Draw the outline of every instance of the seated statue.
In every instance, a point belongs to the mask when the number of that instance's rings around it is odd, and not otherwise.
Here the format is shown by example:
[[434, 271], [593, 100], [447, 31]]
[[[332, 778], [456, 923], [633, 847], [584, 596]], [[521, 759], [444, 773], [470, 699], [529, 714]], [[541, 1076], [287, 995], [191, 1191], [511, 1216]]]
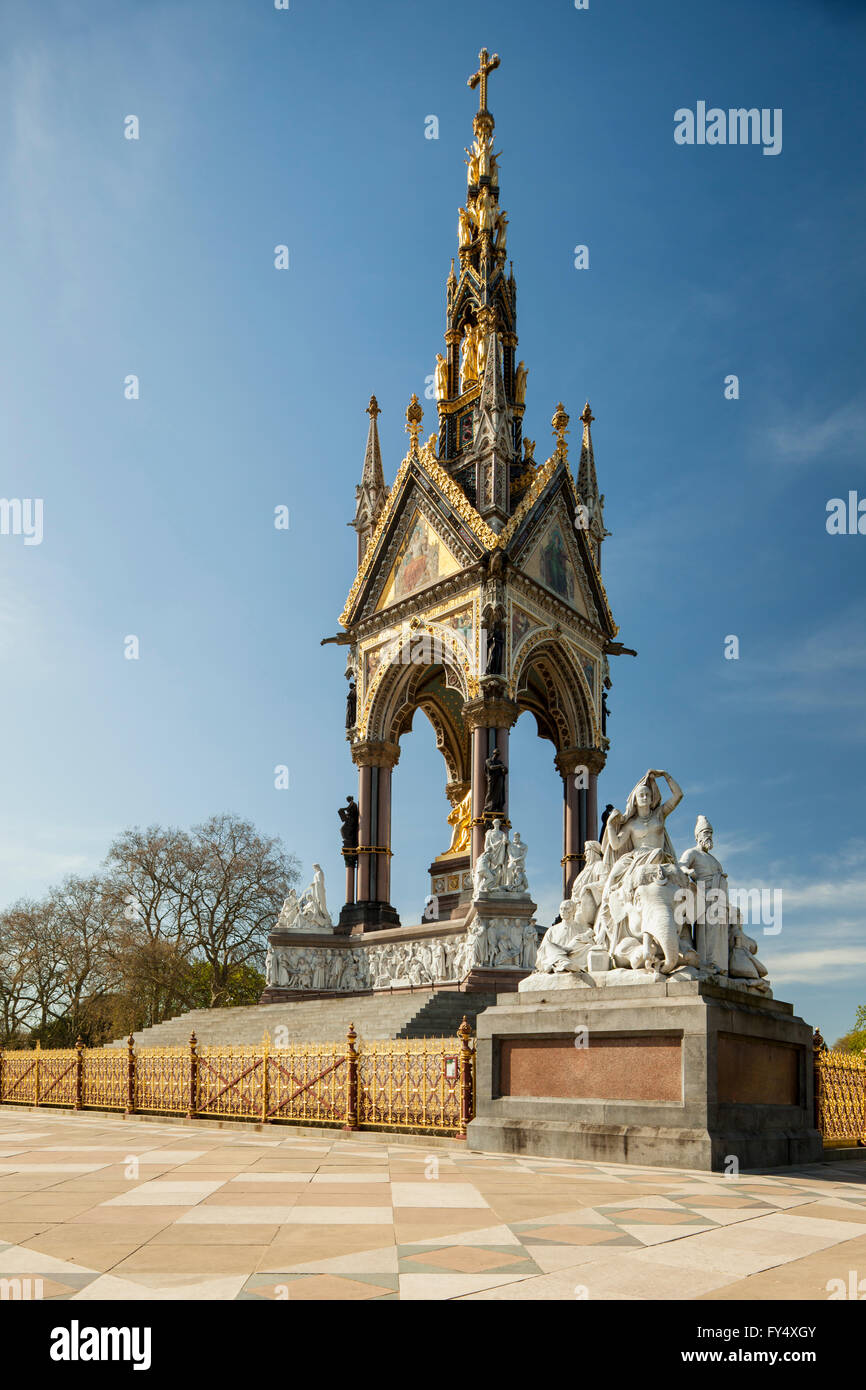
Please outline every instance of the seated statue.
[[473, 872], [473, 893], [476, 898], [482, 894], [493, 892], [498, 885], [498, 872], [491, 860], [490, 851], [484, 850], [477, 858]]
[[757, 993], [770, 993], [770, 987], [766, 978], [768, 974], [767, 969], [757, 958], [757, 943], [745, 933], [739, 918], [739, 911], [735, 910], [731, 915], [739, 919], [730, 924], [729, 933], [730, 950], [728, 974], [733, 978], [748, 980]]
[[588, 953], [595, 943], [593, 929], [584, 927], [576, 921], [577, 904], [570, 899], [560, 904], [561, 921], [550, 927], [545, 933], [538, 947], [535, 963], [535, 973], [559, 973], [565, 971], [581, 971], [586, 969]]

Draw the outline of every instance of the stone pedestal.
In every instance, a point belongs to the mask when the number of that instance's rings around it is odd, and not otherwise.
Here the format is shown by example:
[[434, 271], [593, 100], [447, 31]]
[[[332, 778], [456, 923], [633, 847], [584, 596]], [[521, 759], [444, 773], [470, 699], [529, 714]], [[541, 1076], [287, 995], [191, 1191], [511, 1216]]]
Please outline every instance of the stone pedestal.
[[359, 936], [366, 932], [384, 930], [400, 926], [400, 918], [395, 908], [389, 902], [373, 901], [368, 900], [345, 904], [341, 910], [336, 930], [338, 934], [346, 936]]
[[429, 868], [430, 878], [430, 894], [436, 901], [438, 920], [463, 919], [468, 911], [472, 896], [472, 878], [470, 870], [470, 858], [468, 854], [444, 855], [433, 861]]
[[814, 1126], [812, 1029], [787, 1004], [703, 981], [689, 980], [568, 988], [559, 975], [555, 987], [502, 996], [478, 1018], [477, 1116], [467, 1128], [470, 1149], [716, 1171], [751, 1168], [817, 1161], [823, 1152], [821, 1138]]

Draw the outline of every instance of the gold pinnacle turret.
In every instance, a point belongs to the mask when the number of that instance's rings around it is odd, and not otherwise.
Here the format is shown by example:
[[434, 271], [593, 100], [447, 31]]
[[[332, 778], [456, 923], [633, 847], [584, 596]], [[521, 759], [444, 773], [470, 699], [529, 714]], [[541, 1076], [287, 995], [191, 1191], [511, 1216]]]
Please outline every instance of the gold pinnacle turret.
[[410, 452], [415, 455], [418, 451], [418, 439], [423, 418], [423, 409], [420, 404], [416, 393], [412, 393], [411, 399], [406, 412], [406, 429], [411, 439]]
[[557, 437], [557, 447], [561, 453], [565, 447], [565, 436], [570, 418], [568, 414], [565, 410], [562, 402], [559, 402], [551, 421], [551, 424]]

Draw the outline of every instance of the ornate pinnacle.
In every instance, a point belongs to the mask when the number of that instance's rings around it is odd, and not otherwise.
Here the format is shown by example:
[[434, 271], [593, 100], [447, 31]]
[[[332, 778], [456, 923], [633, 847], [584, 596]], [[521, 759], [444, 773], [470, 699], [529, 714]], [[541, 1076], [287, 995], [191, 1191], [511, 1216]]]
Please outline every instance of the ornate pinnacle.
[[406, 413], [406, 429], [411, 438], [411, 452], [414, 454], [418, 452], [418, 437], [420, 433], [423, 416], [423, 409], [419, 403], [417, 394], [413, 393]]
[[551, 420], [551, 424], [557, 437], [557, 446], [561, 452], [565, 447], [565, 436], [570, 418], [565, 410], [562, 402], [560, 402]]
[[596, 418], [592, 414], [588, 401], [585, 405], [583, 413], [578, 417], [587, 428]]
[[381, 412], [375, 395], [371, 395], [369, 404], [365, 411], [370, 415], [372, 419], [375, 419]]

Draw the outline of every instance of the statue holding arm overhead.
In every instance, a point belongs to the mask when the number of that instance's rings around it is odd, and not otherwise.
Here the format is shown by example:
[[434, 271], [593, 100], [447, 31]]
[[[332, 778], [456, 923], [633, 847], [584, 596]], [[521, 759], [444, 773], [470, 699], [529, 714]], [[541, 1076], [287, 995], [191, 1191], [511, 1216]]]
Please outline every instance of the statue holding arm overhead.
[[[603, 843], [605, 863], [608, 868], [629, 852], [662, 850], [670, 861], [676, 858], [665, 824], [666, 819], [683, 798], [682, 790], [668, 773], [652, 768], [630, 793], [624, 814], [612, 809], [606, 824]], [[661, 777], [667, 782], [671, 795], [664, 803], [657, 781]]]

